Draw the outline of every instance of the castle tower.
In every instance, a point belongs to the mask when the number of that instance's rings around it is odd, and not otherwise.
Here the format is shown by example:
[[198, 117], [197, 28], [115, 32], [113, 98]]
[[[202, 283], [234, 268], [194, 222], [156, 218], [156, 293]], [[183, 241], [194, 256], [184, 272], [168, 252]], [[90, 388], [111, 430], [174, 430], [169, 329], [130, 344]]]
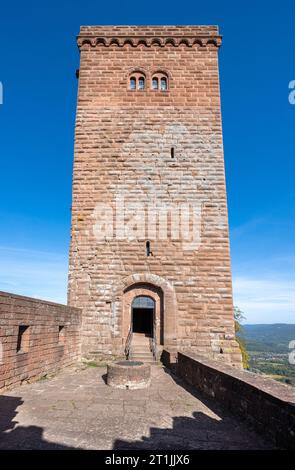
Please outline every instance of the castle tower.
[[83, 309], [83, 354], [95, 353], [118, 355], [124, 354], [135, 336], [147, 338], [158, 356], [163, 348], [172, 350], [188, 349], [241, 367], [241, 358], [234, 331], [231, 277], [218, 70], [218, 51], [221, 41], [217, 26], [83, 26], [78, 37], [80, 61], [78, 99], [76, 120], [70, 260], [68, 298], [69, 304]]

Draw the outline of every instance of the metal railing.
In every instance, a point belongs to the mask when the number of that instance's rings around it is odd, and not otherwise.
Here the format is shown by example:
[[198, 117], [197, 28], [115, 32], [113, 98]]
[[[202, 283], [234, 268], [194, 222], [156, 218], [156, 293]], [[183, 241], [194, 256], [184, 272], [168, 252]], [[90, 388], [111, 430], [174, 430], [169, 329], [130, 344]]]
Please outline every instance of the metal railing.
[[155, 335], [152, 337], [150, 337], [150, 349], [153, 355], [155, 361], [157, 361], [157, 346], [156, 337]]
[[126, 341], [125, 348], [125, 355], [128, 360], [131, 352], [132, 334], [133, 336], [132, 328], [130, 328]]

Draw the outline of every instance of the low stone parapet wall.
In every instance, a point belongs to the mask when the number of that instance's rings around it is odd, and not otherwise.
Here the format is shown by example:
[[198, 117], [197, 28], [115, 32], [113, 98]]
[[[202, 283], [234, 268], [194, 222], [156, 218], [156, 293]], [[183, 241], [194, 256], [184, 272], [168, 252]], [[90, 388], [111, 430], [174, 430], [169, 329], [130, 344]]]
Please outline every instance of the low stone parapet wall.
[[61, 368], [76, 362], [80, 356], [80, 338], [81, 310], [63, 305], [7, 293], [0, 291], [0, 391], [19, 385], [24, 382], [36, 380], [46, 375], [55, 373]]
[[[271, 379], [245, 371], [236, 369], [234, 367], [187, 352], [178, 352], [174, 369], [179, 376], [203, 394], [215, 400], [240, 418], [247, 420], [256, 430], [272, 440], [277, 448], [295, 449], [295, 388], [281, 384]], [[164, 355], [166, 366], [172, 367], [174, 355], [167, 352]]]

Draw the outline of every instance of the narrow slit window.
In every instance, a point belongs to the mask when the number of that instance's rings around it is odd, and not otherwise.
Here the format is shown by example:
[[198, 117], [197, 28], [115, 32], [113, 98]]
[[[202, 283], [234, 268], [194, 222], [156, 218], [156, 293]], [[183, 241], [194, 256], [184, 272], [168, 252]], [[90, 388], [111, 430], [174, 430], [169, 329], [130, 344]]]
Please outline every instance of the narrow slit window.
[[131, 77], [130, 80], [130, 90], [136, 90], [136, 79], [135, 77]]
[[152, 252], [151, 253], [150, 241], [146, 241], [146, 256], [149, 256], [147, 257], [151, 256]]
[[58, 331], [58, 344], [60, 345], [64, 345], [65, 341], [65, 329], [64, 325], [60, 325]]
[[162, 91], [166, 91], [167, 89], [167, 79], [166, 77], [162, 77], [161, 80], [161, 89]]
[[144, 90], [145, 86], [145, 81], [144, 77], [139, 77], [138, 82], [138, 89], [140, 90]]
[[174, 148], [175, 147], [171, 147], [171, 157], [173, 160], [175, 155]]
[[155, 76], [152, 80], [152, 89], [154, 90], [158, 90], [158, 78], [156, 77]]
[[16, 352], [23, 353], [28, 352], [29, 350], [29, 326], [24, 325], [20, 325], [18, 329], [17, 345]]

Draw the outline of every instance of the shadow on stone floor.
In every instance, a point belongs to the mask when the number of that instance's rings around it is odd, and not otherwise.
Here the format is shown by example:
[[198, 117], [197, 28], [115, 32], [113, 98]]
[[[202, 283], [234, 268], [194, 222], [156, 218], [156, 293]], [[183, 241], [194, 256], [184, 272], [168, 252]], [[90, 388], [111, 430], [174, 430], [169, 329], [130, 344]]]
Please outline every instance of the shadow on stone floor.
[[[194, 411], [191, 417], [181, 416], [173, 417], [172, 428], [162, 428], [150, 427], [150, 437], [142, 436], [141, 440], [131, 441], [121, 439], [114, 442], [113, 449], [118, 450], [146, 449], [171, 450], [228, 450], [273, 449], [272, 444], [268, 443], [260, 436], [258, 437], [251, 427], [235, 418], [228, 412], [223, 409], [220, 405], [209, 398], [205, 398], [200, 392], [177, 376], [171, 372], [167, 367], [162, 368], [168, 376], [179, 386], [188, 392], [195, 398], [199, 400], [220, 418], [213, 418], [201, 412]], [[236, 421], [237, 433], [233, 432], [233, 419]], [[241, 424], [245, 429], [244, 433], [239, 430]]]
[[260, 439], [256, 439], [255, 435], [248, 432], [242, 432], [237, 428], [237, 433], [232, 429], [232, 425], [222, 419], [219, 420], [212, 418], [201, 412], [193, 412], [191, 417], [180, 416], [172, 418], [172, 428], [163, 428], [151, 427], [149, 431], [150, 437], [143, 436], [138, 440], [118, 439], [114, 441], [113, 450], [187, 450], [269, 450], [274, 448], [270, 445]]
[[179, 377], [168, 368], [164, 367], [163, 369], [165, 373], [169, 375], [175, 383], [191, 394], [193, 396], [199, 400], [212, 411], [216, 414], [222, 417], [222, 422], [224, 423], [231, 419], [235, 420], [238, 426], [240, 425], [244, 428], [246, 433], [252, 434], [253, 438], [257, 438], [261, 445], [261, 448], [273, 449], [277, 449], [276, 446], [267, 439], [262, 435], [257, 433], [249, 421], [241, 418], [237, 415], [233, 416], [232, 412], [228, 410], [212, 398], [207, 397], [194, 387], [186, 382], [181, 378]]
[[55, 450], [73, 450], [75, 447], [70, 447], [56, 443], [46, 441], [43, 437], [44, 431], [42, 427], [34, 426], [17, 426], [18, 422], [16, 419], [17, 413], [17, 408], [24, 403], [23, 399], [20, 397], [13, 397], [2, 395], [0, 395], [0, 450], [28, 450], [33, 449], [44, 450], [48, 449]]
[[[210, 439], [209, 434], [215, 435], [219, 427], [222, 432], [222, 425], [217, 421], [207, 416], [201, 412], [194, 412], [191, 417], [173, 417], [173, 421], [172, 428], [162, 428], [150, 427], [150, 437], [142, 436], [141, 440], [131, 441], [120, 439], [116, 440], [113, 445], [113, 450], [138, 450], [143, 449], [147, 450], [151, 449], [156, 450], [188, 450], [197, 449], [201, 450], [218, 449], [229, 449], [231, 446], [229, 442], [221, 437], [219, 441]], [[239, 449], [237, 442], [232, 448]]]
[[[48, 428], [42, 427], [45, 421], [38, 422], [41, 413], [35, 415], [30, 405], [34, 402], [34, 385], [29, 396], [29, 402], [21, 396], [10, 396], [0, 395], [0, 449], [13, 450], [23, 450], [32, 449], [49, 450], [99, 449], [100, 444], [109, 449], [120, 450], [155, 449], [159, 450], [224, 449], [271, 449], [258, 436], [236, 420], [229, 412], [225, 412], [214, 400], [206, 399], [197, 391], [166, 369], [162, 376], [155, 368], [154, 386], [159, 378], [160, 387], [151, 387], [151, 396], [148, 392], [145, 400], [150, 400], [151, 409], [146, 416], [136, 411], [138, 405], [134, 405], [135, 411], [126, 407], [125, 414], [121, 417], [116, 415], [116, 409], [118, 397], [116, 390], [112, 399], [101, 390], [101, 395], [97, 394], [96, 381], [99, 377], [96, 370], [94, 375], [86, 374], [86, 383], [85, 388], [87, 395], [93, 393], [94, 405], [106, 403], [110, 408], [114, 402], [113, 421], [109, 421], [109, 414], [99, 415], [102, 427], [106, 418], [107, 432], [101, 435], [99, 426], [90, 432], [87, 425], [78, 447], [69, 435], [70, 441], [64, 441], [66, 436], [63, 427], [63, 423], [70, 426], [70, 432], [76, 425], [64, 419], [58, 422], [52, 421], [51, 431], [52, 440], [48, 441], [44, 437], [44, 429], [48, 433]], [[158, 413], [158, 408], [166, 405], [166, 397], [171, 388], [171, 394], [167, 414], [162, 410]], [[194, 408], [194, 401], [189, 398], [186, 391], [199, 400], [206, 407]], [[79, 409], [74, 408], [73, 415], [75, 424], [80, 418]], [[59, 391], [61, 383], [53, 384], [53, 389]], [[69, 385], [67, 377], [62, 383], [66, 389]], [[69, 394], [65, 400], [72, 400], [71, 386]], [[75, 379], [80, 388], [80, 380]], [[93, 425], [92, 415], [89, 424]], [[92, 378], [95, 377], [95, 383], [91, 383]], [[22, 411], [18, 419], [20, 407]], [[154, 402], [159, 398], [159, 403]], [[201, 406], [196, 401], [196, 406]], [[24, 416], [27, 421], [22, 421]], [[94, 433], [98, 430], [97, 437]], [[173, 394], [175, 399], [175, 408], [174, 404]], [[23, 415], [24, 409], [27, 414]], [[31, 416], [32, 422], [28, 421]]]
[[222, 415], [224, 417], [228, 416], [229, 417], [232, 415], [219, 404], [213, 398], [211, 399], [203, 395], [201, 392], [191, 385], [187, 383], [166, 367], [163, 367], [164, 372], [179, 386], [191, 394], [195, 398], [201, 401], [205, 405], [213, 411], [214, 413]]

